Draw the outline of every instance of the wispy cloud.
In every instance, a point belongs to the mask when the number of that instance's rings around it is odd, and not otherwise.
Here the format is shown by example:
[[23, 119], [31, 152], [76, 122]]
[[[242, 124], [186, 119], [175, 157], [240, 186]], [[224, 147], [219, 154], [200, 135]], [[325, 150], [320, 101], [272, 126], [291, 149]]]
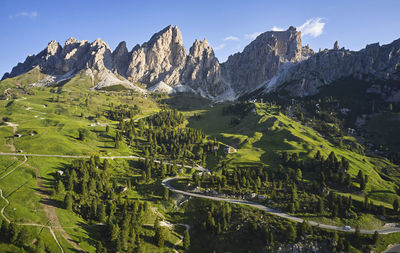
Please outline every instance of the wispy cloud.
[[254, 40], [257, 36], [261, 34], [261, 32], [255, 32], [251, 34], [245, 34], [245, 38], [248, 39], [253, 39]]
[[235, 36], [229, 36], [225, 38], [224, 37], [224, 41], [239, 41], [239, 38]]
[[272, 31], [284, 31], [284, 29], [276, 26], [273, 26], [272, 29]]
[[11, 15], [9, 15], [9, 19], [13, 19], [15, 18], [22, 17], [35, 18], [39, 15], [38, 14], [36, 11], [26, 12], [28, 11], [24, 11]]
[[298, 27], [297, 26], [297, 30], [302, 32], [302, 36], [309, 36], [307, 35], [314, 37], [314, 38], [320, 36], [323, 32], [324, 27], [326, 23], [321, 21], [323, 21], [323, 19], [321, 18], [314, 18], [307, 20], [305, 23]]
[[222, 49], [225, 48], [226, 44], [224, 43], [221, 44], [214, 47], [214, 51], [217, 51]]

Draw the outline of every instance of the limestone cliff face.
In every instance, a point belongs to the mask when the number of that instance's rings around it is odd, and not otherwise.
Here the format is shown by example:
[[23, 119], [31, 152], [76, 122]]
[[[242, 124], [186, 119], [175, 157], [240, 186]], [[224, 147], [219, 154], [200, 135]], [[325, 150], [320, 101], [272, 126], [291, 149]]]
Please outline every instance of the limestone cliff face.
[[283, 63], [290, 62], [298, 62], [305, 58], [306, 58], [313, 54], [313, 51], [308, 48], [303, 49], [301, 41], [301, 33], [296, 31], [295, 27], [291, 27], [285, 31], [274, 31], [266, 32], [260, 35], [244, 49], [242, 53], [237, 53], [229, 57], [224, 66], [227, 70], [230, 81], [234, 90], [240, 93], [248, 91], [258, 86], [267, 80], [272, 78], [276, 74]]
[[51, 41], [46, 48], [37, 55], [29, 56], [24, 63], [19, 63], [6, 77], [11, 77], [16, 76], [28, 71], [38, 65], [43, 73], [55, 75], [61, 75], [71, 71], [76, 72], [86, 68], [91, 68], [95, 70], [100, 71], [112, 68], [112, 57], [110, 48], [105, 42], [100, 39], [95, 40], [92, 44], [87, 41], [79, 41], [74, 38], [69, 38], [65, 43], [63, 48], [55, 41]]
[[328, 85], [336, 80], [347, 77], [354, 77], [359, 79], [386, 80], [400, 80], [400, 40], [397, 40], [387, 45], [381, 46], [377, 44], [368, 45], [366, 48], [359, 51], [351, 51], [339, 48], [337, 41], [332, 50], [325, 50], [316, 54], [308, 59], [292, 67], [281, 81], [281, 85], [285, 84], [285, 89], [295, 96], [302, 96], [313, 95], [317, 93], [319, 88], [324, 85]]
[[126, 42], [121, 42], [113, 52], [105, 41], [98, 39], [91, 43], [85, 40], [79, 41], [73, 38], [68, 39], [63, 47], [55, 41], [50, 41], [46, 48], [36, 55], [28, 56], [24, 62], [14, 67], [10, 73], [6, 73], [3, 78], [14, 77], [37, 67], [45, 74], [53, 75], [55, 80], [66, 78], [83, 70], [91, 75], [93, 80], [99, 80], [99, 84], [93, 83], [94, 87], [104, 87], [120, 83], [128, 87], [134, 87], [133, 82], [139, 81], [150, 87], [161, 83], [178, 90], [195, 91], [204, 96], [212, 98], [217, 101], [234, 99], [247, 92], [253, 91], [257, 88], [264, 87], [264, 93], [284, 89], [294, 96], [304, 96], [316, 94], [321, 86], [326, 85], [345, 77], [367, 78], [377, 80], [387, 79], [400, 81], [400, 39], [384, 46], [377, 44], [368, 45], [365, 49], [355, 52], [341, 49], [336, 41], [333, 49], [321, 51], [315, 54], [308, 46], [303, 46], [301, 40], [301, 33], [292, 27], [285, 31], [276, 31], [266, 32], [260, 35], [246, 47], [242, 52], [231, 55], [225, 63], [220, 63], [206, 39], [202, 41], [195, 40], [187, 55], [182, 40], [181, 33], [177, 27], [168, 26], [152, 36], [149, 41], [135, 47], [129, 52], [126, 46]]
[[5, 73], [3, 79], [5, 78], [17, 76], [30, 70], [37, 66], [41, 67], [42, 71], [51, 72], [55, 69], [62, 67], [62, 60], [60, 57], [60, 53], [62, 50], [60, 44], [53, 40], [48, 43], [47, 47], [43, 50], [37, 55], [29, 55], [23, 63], [19, 63], [14, 67], [10, 73]]
[[79, 41], [74, 38], [71, 37], [65, 42], [61, 55], [63, 62], [62, 72], [66, 73], [72, 71], [82, 69], [85, 67], [85, 59], [87, 54], [90, 47], [90, 43], [89, 42], [85, 40]]
[[187, 85], [196, 90], [199, 89], [212, 96], [217, 96], [225, 91], [226, 87], [223, 70], [220, 65], [218, 59], [216, 58], [213, 50], [206, 39], [202, 41], [196, 40], [195, 41], [189, 51], [187, 58], [185, 67], [182, 73], [181, 80], [182, 83]]
[[114, 71], [123, 76], [125, 76], [127, 71], [130, 59], [130, 55], [127, 48], [125, 40], [119, 43], [119, 44], [113, 52], [112, 54], [113, 66], [113, 71]]
[[186, 56], [186, 52], [184, 47], [180, 30], [176, 27], [169, 26], [154, 35], [149, 41], [140, 46], [136, 46], [131, 52], [130, 61], [126, 75], [129, 81], [139, 81], [151, 85], [163, 81], [169, 85], [179, 85], [181, 72], [185, 65]]

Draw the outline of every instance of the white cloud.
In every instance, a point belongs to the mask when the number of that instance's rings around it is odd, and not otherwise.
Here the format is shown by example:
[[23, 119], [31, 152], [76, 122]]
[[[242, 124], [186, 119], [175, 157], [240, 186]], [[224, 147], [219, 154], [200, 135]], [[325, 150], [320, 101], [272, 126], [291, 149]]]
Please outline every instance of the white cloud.
[[21, 17], [36, 18], [38, 15], [39, 14], [35, 11], [29, 12], [24, 11], [11, 15], [9, 15], [9, 18], [12, 19], [16, 18]]
[[307, 20], [305, 23], [298, 27], [297, 26], [297, 30], [302, 32], [302, 36], [306, 36], [308, 35], [314, 37], [314, 38], [320, 36], [323, 32], [324, 27], [326, 23], [324, 22], [322, 22], [322, 18], [314, 18]]
[[272, 31], [284, 31], [284, 29], [276, 26], [273, 26], [272, 29]]
[[225, 48], [226, 44], [224, 43], [221, 44], [214, 47], [214, 51], [217, 51], [222, 49]]
[[240, 39], [238, 37], [234, 36], [229, 36], [225, 38], [224, 37], [224, 41], [237, 41]]
[[249, 39], [253, 39], [254, 40], [257, 36], [261, 34], [261, 32], [255, 32], [251, 34], [245, 34], [245, 38]]

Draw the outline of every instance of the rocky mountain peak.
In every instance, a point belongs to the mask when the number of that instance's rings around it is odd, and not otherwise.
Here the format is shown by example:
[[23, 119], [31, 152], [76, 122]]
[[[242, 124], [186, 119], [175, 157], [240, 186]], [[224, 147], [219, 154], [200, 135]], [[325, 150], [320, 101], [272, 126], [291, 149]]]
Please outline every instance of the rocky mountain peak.
[[174, 28], [170, 25], [153, 35], [149, 41], [144, 43], [139, 47], [135, 47], [132, 51], [130, 58], [130, 63], [126, 75], [130, 80], [143, 82], [149, 84], [154, 84], [163, 81], [168, 85], [174, 85], [179, 84], [179, 76], [185, 64], [186, 58], [186, 51], [183, 42], [180, 30], [175, 26]]
[[93, 42], [91, 44], [91, 48], [99, 48], [104, 47], [111, 51], [111, 50], [108, 44], [100, 38], [98, 38]]
[[241, 92], [254, 88], [274, 76], [283, 63], [291, 62], [292, 63], [298, 62], [302, 60], [310, 54], [312, 50], [306, 48], [303, 50], [301, 39], [301, 32], [296, 31], [295, 27], [290, 27], [285, 31], [270, 31], [260, 34], [257, 38], [244, 48], [243, 52], [235, 54], [229, 57], [226, 63], [224, 64], [229, 74], [231, 84], [234, 89]]
[[79, 41], [73, 37], [69, 37], [71, 38], [68, 38], [64, 45], [64, 47], [68, 45], [79, 43]]
[[290, 84], [284, 87], [292, 96], [305, 96], [317, 94], [320, 87], [331, 84], [333, 82], [345, 78], [356, 78], [362, 80], [389, 80], [400, 81], [400, 39], [387, 45], [379, 46], [379, 43], [368, 45], [365, 49], [358, 51], [352, 51], [340, 49], [337, 40], [334, 44], [334, 49], [322, 51], [310, 57], [306, 60], [292, 67], [280, 81], [276, 86], [279, 90], [280, 85], [284, 83]]
[[335, 50], [340, 50], [339, 46], [338, 41], [335, 41], [333, 48]]
[[130, 56], [125, 41], [121, 41], [116, 48], [112, 53], [113, 65], [113, 70], [117, 72], [119, 74], [123, 76], [125, 76], [129, 63], [129, 58]]
[[106, 69], [111, 70], [112, 68], [112, 55], [111, 50], [108, 44], [99, 38], [94, 41], [94, 42], [90, 44], [89, 53], [89, 58], [86, 64], [87, 69], [88, 68], [92, 68], [96, 70], [101, 71]]
[[[285, 31], [270, 31], [261, 34], [240, 52], [230, 56], [225, 63], [220, 64], [207, 40], [195, 40], [187, 55], [183, 42], [181, 33], [178, 27], [170, 25], [156, 33], [146, 42], [136, 46], [129, 52], [124, 41], [118, 44], [113, 53], [107, 43], [100, 39], [91, 42], [69, 38], [62, 47], [55, 41], [50, 41], [46, 48], [38, 54], [27, 57], [24, 63], [20, 63], [12, 69], [11, 74], [5, 74], [3, 78], [12, 77], [25, 73], [35, 67], [39, 67], [42, 72], [52, 75], [71, 75], [85, 69], [90, 75], [94, 75], [101, 81], [98, 87], [102, 87], [120, 82], [129, 87], [134, 86], [131, 82], [141, 82], [149, 86], [166, 83], [162, 86], [175, 86], [186, 85], [186, 90], [194, 90], [201, 95], [223, 100], [230, 99], [259, 87], [265, 87], [266, 93], [285, 87], [293, 96], [303, 96], [317, 93], [319, 88], [341, 78], [350, 77], [361, 78], [365, 76], [379, 80], [387, 79], [400, 80], [400, 39], [387, 45], [372, 44], [357, 52], [339, 49], [338, 41], [334, 43], [333, 50], [324, 50], [316, 54], [308, 45], [302, 46], [301, 33], [294, 27], [290, 27]], [[116, 77], [115, 73], [127, 79]]]
[[113, 52], [113, 54], [117, 52], [118, 55], [122, 53], [128, 52], [127, 45], [126, 47], [126, 43], [125, 41], [121, 41], [117, 46]]
[[208, 56], [212, 54], [212, 57], [214, 57], [214, 53], [206, 38], [205, 37], [203, 41], [200, 41], [196, 39], [189, 51], [189, 56], [196, 58], [202, 57], [204, 53], [205, 54]]
[[226, 87], [223, 75], [223, 71], [220, 65], [218, 60], [215, 56], [212, 47], [208, 43], [207, 39], [200, 41], [196, 39], [189, 51], [185, 67], [181, 79], [183, 83], [197, 90], [201, 93], [203, 92], [212, 96], [216, 96], [224, 92], [227, 87]]
[[46, 50], [47, 56], [50, 56], [55, 55], [61, 52], [62, 49], [60, 45], [57, 41], [53, 40], [49, 42], [48, 45], [45, 50]]
[[150, 40], [142, 45], [143, 46], [153, 47], [154, 45], [158, 46], [163, 44], [172, 42], [178, 44], [183, 45], [183, 41], [181, 33], [177, 26], [175, 26], [169, 25], [157, 33], [154, 34], [150, 39]]

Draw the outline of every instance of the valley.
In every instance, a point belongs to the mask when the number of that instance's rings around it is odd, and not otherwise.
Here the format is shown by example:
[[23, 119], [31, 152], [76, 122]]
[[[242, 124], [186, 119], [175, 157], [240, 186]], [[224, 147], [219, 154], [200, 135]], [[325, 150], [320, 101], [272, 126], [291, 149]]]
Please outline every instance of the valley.
[[[0, 252], [70, 253], [77, 252], [110, 253], [184, 252], [213, 253], [397, 252], [400, 241], [400, 39], [393, 38], [393, 19], [384, 24], [384, 18], [399, 16], [380, 9], [366, 15], [361, 9], [372, 3], [347, 8], [335, 2], [336, 9], [318, 4], [291, 4], [296, 13], [286, 14], [274, 2], [245, 4], [238, 9], [238, 3], [231, 2], [222, 8], [213, 8], [221, 3], [215, 0], [205, 12], [203, 2], [188, 12], [189, 1], [180, 7], [160, 2], [143, 10], [147, 2], [135, 3], [125, 2], [123, 9], [98, 1], [91, 5], [53, 2], [42, 12], [32, 11], [3, 15], [6, 47], [0, 47], [3, 68], [9, 68], [0, 81]], [[297, 27], [288, 23], [312, 12], [314, 8], [327, 15], [336, 10], [340, 15], [323, 31], [328, 18], [315, 16]], [[349, 13], [356, 29], [345, 23], [347, 30], [330, 28]], [[188, 24], [181, 32], [177, 25], [159, 26], [175, 19]], [[275, 15], [283, 26], [270, 26], [267, 20]], [[370, 43], [378, 34], [381, 43]], [[208, 39], [203, 36], [205, 27], [210, 32]], [[339, 45], [338, 40], [348, 44], [351, 49]], [[90, 39], [75, 39], [72, 34]], [[235, 7], [229, 18], [224, 16]], [[59, 6], [54, 12], [49, 6]], [[15, 9], [1, 8], [3, 12]]]
[[[2, 246], [14, 251], [19, 247], [63, 252], [84, 251], [93, 252], [118, 247], [123, 251], [153, 252], [157, 249], [182, 252], [188, 247], [191, 252], [201, 252], [196, 238], [201, 238], [220, 250], [233, 250], [232, 245], [215, 243], [225, 236], [253, 237], [250, 248], [255, 249], [266, 243], [270, 250], [285, 240], [299, 241], [289, 233], [291, 226], [298, 233], [319, 235], [310, 240], [325, 246], [324, 235], [337, 234], [339, 245], [329, 247], [344, 247], [356, 251], [358, 246], [351, 238], [358, 233], [361, 241], [379, 249], [384, 249], [386, 245], [397, 240], [399, 228], [391, 224], [398, 222], [398, 214], [392, 211], [393, 202], [399, 198], [396, 193], [397, 179], [388, 169], [396, 170], [399, 166], [382, 157], [372, 157], [349, 147], [361, 147], [356, 138], [345, 136], [347, 145], [338, 146], [334, 140], [285, 110], [279, 103], [243, 102], [214, 104], [206, 99], [192, 95], [156, 93], [145, 96], [139, 93], [123, 91], [83, 91], [78, 88], [85, 79], [73, 79], [60, 88], [45, 87], [39, 88], [26, 86], [25, 78], [29, 79], [29, 74], [3, 81], [2, 88], [13, 94], [13, 99], [1, 101], [3, 123], [0, 129], [2, 137], [1, 155], [2, 171], [1, 178], [3, 228], [7, 222], [16, 227], [26, 225], [17, 236], [28, 236], [30, 243], [16, 241]], [[312, 166], [317, 153], [321, 160], [334, 155], [334, 164], [342, 162], [351, 183], [338, 183], [339, 175], [328, 174], [323, 184], [318, 184], [321, 175], [314, 173], [322, 168]], [[204, 219], [191, 208], [196, 205], [235, 210], [234, 219], [229, 222], [215, 213], [218, 222], [206, 221], [204, 228], [191, 218]], [[249, 216], [244, 223], [255, 228], [232, 230], [232, 225], [244, 218], [237, 214], [244, 213]], [[184, 246], [185, 231], [180, 225], [163, 227], [166, 224], [185, 224], [190, 227], [191, 246]], [[357, 177], [360, 172], [369, 180], [361, 191]], [[337, 210], [338, 204], [352, 201], [345, 213]], [[265, 218], [270, 226], [254, 225], [254, 221]], [[380, 240], [374, 243], [369, 239], [377, 230]], [[277, 236], [272, 243], [268, 237], [273, 230]], [[304, 248], [309, 246], [309, 239], [300, 239]], [[254, 233], [267, 234], [266, 242]], [[127, 219], [126, 208], [135, 215]], [[204, 230], [216, 235], [210, 238], [204, 234]], [[367, 198], [368, 209], [363, 206]]]

